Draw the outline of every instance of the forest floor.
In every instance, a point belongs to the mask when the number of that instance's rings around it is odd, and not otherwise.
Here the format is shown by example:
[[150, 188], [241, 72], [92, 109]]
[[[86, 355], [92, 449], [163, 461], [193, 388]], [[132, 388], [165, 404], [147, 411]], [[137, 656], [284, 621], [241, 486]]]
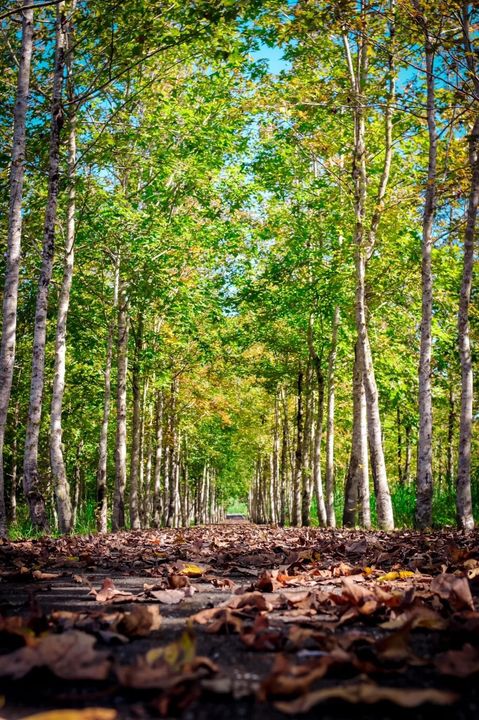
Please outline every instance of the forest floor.
[[[117, 718], [181, 717], [185, 720], [311, 718], [402, 718], [436, 718], [439, 713], [463, 719], [479, 717], [479, 533], [464, 535], [451, 530], [421, 534], [410, 530], [392, 533], [265, 527], [240, 522], [181, 530], [145, 531], [0, 543], [0, 671], [1, 719], [14, 720], [42, 712], [47, 720], [110, 720]], [[58, 711], [67, 708], [80, 709], [67, 715]]]

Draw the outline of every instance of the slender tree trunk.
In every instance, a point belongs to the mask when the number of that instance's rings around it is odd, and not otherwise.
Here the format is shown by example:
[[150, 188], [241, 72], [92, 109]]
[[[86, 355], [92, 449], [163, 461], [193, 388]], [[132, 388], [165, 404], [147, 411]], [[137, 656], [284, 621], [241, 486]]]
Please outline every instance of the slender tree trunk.
[[336, 520], [334, 504], [334, 484], [335, 480], [334, 463], [334, 446], [335, 424], [335, 372], [337, 349], [337, 338], [340, 313], [339, 306], [336, 306], [334, 310], [332, 329], [331, 347], [328, 362], [328, 392], [327, 415], [326, 459], [326, 499], [327, 522], [330, 527], [336, 527]]
[[310, 522], [310, 509], [312, 493], [312, 489], [310, 459], [310, 454], [312, 422], [312, 402], [313, 398], [312, 385], [312, 367], [309, 363], [306, 377], [305, 400], [305, 413], [304, 418], [302, 462], [302, 487], [301, 510], [301, 522], [303, 526], [309, 526]]
[[464, 239], [464, 250], [463, 271], [458, 316], [458, 336], [461, 365], [461, 398], [457, 480], [457, 498], [456, 503], [458, 526], [465, 530], [471, 530], [474, 526], [471, 491], [471, 453], [473, 414], [473, 372], [470, 337], [469, 316], [474, 260], [474, 245], [479, 197], [479, 115], [469, 136], [469, 161], [471, 172], [471, 183], [467, 214], [467, 221]]
[[431, 374], [432, 340], [431, 333], [432, 315], [433, 282], [431, 261], [433, 241], [432, 235], [436, 206], [436, 189], [437, 137], [435, 111], [434, 53], [433, 40], [425, 27], [425, 44], [427, 91], [427, 118], [429, 142], [428, 178], [426, 189], [423, 222], [422, 245], [422, 309], [419, 372], [419, 426], [416, 511], [415, 520], [417, 528], [422, 529], [429, 527], [432, 521], [432, 499], [433, 487], [432, 464], [432, 432], [433, 428], [432, 409]]
[[401, 484], [404, 484], [403, 479], [403, 471], [402, 448], [402, 434], [401, 413], [399, 403], [396, 410], [396, 421], [397, 443], [396, 453], [397, 461], [398, 482]]
[[[367, 53], [367, 33], [363, 33], [358, 52], [357, 75], [354, 69], [348, 39], [344, 38], [348, 66], [350, 71], [352, 88], [355, 95], [355, 104], [354, 115], [355, 129], [352, 176], [354, 183], [356, 293], [355, 302], [355, 315], [358, 338], [358, 350], [363, 371], [363, 380], [368, 411], [367, 416], [368, 434], [371, 456], [376, 468], [376, 502], [379, 526], [386, 531], [394, 528], [393, 513], [382, 443], [382, 436], [378, 394], [368, 332], [366, 298], [366, 260], [372, 251], [379, 222], [381, 209], [389, 175], [390, 148], [386, 146], [386, 159], [370, 230], [367, 243], [365, 230], [367, 186], [365, 134], [365, 111], [366, 101], [364, 95], [368, 64]], [[388, 132], [390, 122], [386, 122], [386, 128]]]
[[153, 525], [158, 528], [161, 524], [161, 519], [163, 514], [161, 504], [162, 497], [161, 478], [163, 447], [163, 391], [158, 391], [156, 406], [156, 448], [154, 474], [153, 501]]
[[271, 518], [273, 523], [277, 523], [279, 518], [278, 507], [278, 500], [280, 489], [279, 469], [280, 461], [280, 448], [279, 425], [279, 404], [278, 393], [275, 397], [274, 414], [274, 426], [273, 447], [271, 469], [271, 475], [272, 479], [271, 486]]
[[[65, 385], [67, 317], [69, 310], [74, 264], [74, 257], [76, 201], [76, 113], [74, 108], [70, 120], [70, 129], [68, 143], [68, 201], [63, 278], [59, 295], [55, 347], [55, 355], [50, 424], [50, 456], [59, 528], [60, 533], [69, 533], [72, 529], [72, 512], [70, 494], [63, 453], [62, 434], [62, 409]], [[72, 72], [72, 57], [70, 49], [67, 58], [69, 100], [73, 102], [74, 94]], [[70, 48], [72, 43], [71, 25], [67, 40]], [[72, 1], [71, 13], [75, 10], [76, 0]]]
[[299, 369], [297, 383], [297, 402], [296, 425], [297, 432], [296, 443], [295, 461], [293, 483], [293, 498], [291, 524], [298, 527], [300, 523], [301, 501], [301, 484], [303, 461], [303, 440], [302, 436], [303, 432], [303, 371]]
[[403, 476], [403, 484], [407, 485], [410, 483], [411, 475], [411, 426], [408, 424], [406, 424], [405, 431], [405, 456]]
[[287, 425], [288, 421], [286, 409], [286, 402], [284, 399], [284, 412], [282, 420], [282, 431], [281, 450], [280, 473], [279, 477], [280, 487], [280, 503], [279, 524], [283, 527], [286, 522], [286, 489], [288, 473], [288, 429]]
[[138, 319], [135, 338], [135, 353], [132, 374], [133, 413], [132, 422], [132, 438], [130, 468], [130, 521], [132, 529], [140, 529], [140, 523], [138, 489], [140, 462], [141, 420], [141, 398], [140, 375], [140, 366], [143, 341], [143, 317], [140, 312]]
[[454, 433], [456, 417], [455, 397], [453, 385], [451, 383], [449, 390], [449, 400], [448, 423], [447, 444], [446, 477], [447, 483], [449, 487], [452, 485], [454, 473]]
[[34, 332], [31, 382], [29, 407], [26, 430], [23, 484], [33, 526], [41, 530], [48, 530], [48, 522], [44, 499], [38, 474], [38, 449], [44, 386], [46, 332], [48, 303], [48, 292], [52, 274], [59, 184], [60, 137], [64, 119], [62, 104], [62, 97], [67, 31], [63, 3], [57, 7], [55, 59], [51, 113], [51, 124], [48, 168], [48, 187], [41, 266], [37, 293]]
[[119, 270], [119, 256], [115, 257], [114, 280], [113, 303], [113, 314], [109, 326], [104, 378], [104, 394], [102, 424], [101, 425], [99, 447], [99, 458], [97, 472], [97, 503], [96, 512], [97, 530], [103, 533], [107, 532], [108, 495], [107, 488], [108, 435], [109, 422], [111, 405], [111, 377], [114, 335], [115, 329], [116, 314], [118, 302]]
[[350, 527], [355, 525], [358, 511], [360, 524], [366, 528], [370, 528], [370, 505], [368, 459], [367, 416], [367, 411], [362, 368], [357, 341], [355, 348], [355, 358], [353, 376], [353, 428], [352, 445], [345, 490], [345, 504], [343, 514], [343, 524]]
[[19, 414], [20, 405], [18, 398], [15, 404], [13, 432], [12, 451], [11, 485], [10, 486], [10, 519], [12, 523], [15, 523], [17, 518], [17, 496], [18, 474], [18, 436]]
[[4, 459], [3, 454], [6, 428], [13, 376], [16, 345], [17, 311], [22, 229], [22, 204], [24, 179], [26, 134], [25, 125], [28, 102], [33, 41], [33, 11], [31, 0], [23, 0], [22, 25], [22, 40], [17, 82], [17, 89], [13, 120], [13, 140], [9, 184], [9, 207], [5, 278], [4, 284], [2, 334], [0, 350], [0, 537], [5, 537], [7, 530], [4, 479]]
[[118, 368], [117, 387], [117, 419], [115, 461], [115, 487], [112, 518], [112, 530], [117, 531], [126, 528], [125, 513], [125, 494], [127, 474], [126, 469], [127, 447], [127, 378], [128, 356], [128, 304], [125, 283], [120, 270], [118, 304], [118, 327], [117, 364]]

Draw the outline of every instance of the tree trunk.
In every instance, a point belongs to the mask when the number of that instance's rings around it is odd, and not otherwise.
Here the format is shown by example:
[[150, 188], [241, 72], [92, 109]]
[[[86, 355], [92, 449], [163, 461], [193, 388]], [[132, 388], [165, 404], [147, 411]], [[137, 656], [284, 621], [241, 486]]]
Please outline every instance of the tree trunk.
[[153, 525], [157, 528], [161, 526], [162, 512], [161, 501], [162, 497], [161, 478], [163, 447], [163, 391], [158, 391], [156, 406], [156, 445], [153, 490]]
[[305, 410], [303, 436], [303, 442], [302, 481], [301, 522], [304, 527], [309, 526], [310, 522], [310, 510], [312, 491], [310, 457], [312, 414], [312, 402], [313, 398], [312, 385], [312, 369], [309, 363], [306, 378], [305, 401]]
[[284, 398], [284, 412], [282, 420], [281, 460], [280, 465], [280, 473], [279, 477], [280, 487], [280, 501], [279, 524], [283, 527], [286, 522], [286, 489], [288, 473], [288, 429], [287, 425], [288, 421], [286, 407], [286, 401]]
[[474, 245], [479, 197], [479, 118], [477, 116], [469, 138], [469, 161], [471, 172], [471, 183], [467, 214], [467, 221], [464, 239], [464, 248], [463, 271], [458, 314], [458, 337], [461, 366], [461, 403], [460, 414], [456, 504], [458, 525], [465, 530], [471, 530], [474, 526], [471, 491], [471, 450], [473, 415], [473, 373], [470, 338], [469, 316], [474, 260]]
[[433, 487], [432, 464], [432, 407], [431, 374], [432, 339], [431, 335], [433, 283], [431, 259], [433, 241], [432, 236], [436, 205], [436, 185], [437, 139], [435, 112], [435, 93], [433, 40], [425, 27], [425, 44], [427, 91], [427, 118], [429, 142], [428, 177], [425, 196], [422, 239], [422, 308], [419, 374], [419, 429], [418, 448], [417, 493], [415, 521], [417, 528], [422, 529], [429, 527], [432, 521], [432, 499]]
[[115, 487], [112, 518], [112, 530], [117, 531], [126, 528], [125, 515], [125, 494], [127, 474], [126, 469], [127, 447], [127, 378], [128, 356], [128, 304], [126, 293], [125, 281], [122, 277], [120, 268], [118, 302], [118, 317], [117, 362], [118, 371], [117, 384], [117, 419], [115, 461]]
[[370, 528], [370, 506], [368, 460], [367, 412], [362, 369], [357, 341], [355, 348], [355, 358], [353, 374], [353, 426], [352, 445], [345, 490], [345, 502], [343, 514], [343, 525], [351, 527], [355, 525], [358, 511], [360, 523], [365, 528]]
[[[67, 477], [63, 454], [62, 433], [62, 409], [65, 386], [66, 344], [67, 323], [74, 266], [74, 257], [76, 201], [76, 112], [72, 103], [73, 112], [70, 121], [70, 129], [68, 143], [68, 199], [63, 278], [59, 295], [55, 347], [55, 355], [50, 424], [50, 456], [59, 528], [60, 533], [69, 533], [72, 529], [72, 514], [69, 483]], [[68, 78], [68, 96], [71, 103], [74, 98], [72, 71], [72, 55], [69, 49], [67, 60]], [[71, 26], [66, 39], [70, 49], [72, 45]], [[76, 0], [73, 0], [71, 12], [75, 10]]]
[[334, 460], [335, 409], [335, 370], [337, 350], [337, 338], [339, 323], [340, 311], [337, 305], [334, 310], [332, 329], [331, 347], [328, 362], [328, 392], [327, 415], [326, 460], [326, 502], [327, 522], [330, 527], [336, 527], [336, 520], [334, 504], [334, 485], [335, 481]]
[[107, 480], [108, 440], [108, 432], [111, 403], [111, 377], [113, 346], [118, 298], [119, 274], [119, 256], [115, 257], [114, 280], [113, 303], [113, 314], [109, 326], [104, 378], [104, 394], [102, 424], [101, 425], [99, 447], [99, 457], [97, 473], [97, 497], [96, 518], [97, 530], [103, 533], [107, 533], [107, 521], [108, 503]]
[[[368, 435], [371, 455], [376, 467], [376, 481], [377, 494], [376, 501], [379, 527], [385, 530], [392, 530], [394, 526], [393, 512], [389, 489], [383, 448], [378, 394], [368, 332], [366, 299], [365, 295], [366, 261], [373, 248], [389, 174], [391, 148], [387, 146], [384, 168], [367, 243], [365, 230], [367, 186], [365, 134], [365, 111], [366, 101], [364, 95], [368, 64], [367, 53], [367, 34], [364, 33], [359, 44], [357, 68], [355, 72], [347, 38], [343, 37], [345, 46], [352, 87], [355, 96], [354, 119], [355, 128], [352, 175], [354, 183], [355, 231], [354, 230], [356, 279], [355, 312], [359, 359], [363, 369], [363, 378], [367, 408]], [[386, 140], [390, 139], [390, 116], [386, 117]], [[365, 19], [363, 6], [362, 15]]]
[[22, 207], [26, 142], [25, 122], [28, 103], [31, 63], [33, 44], [33, 11], [31, 0], [23, 0], [22, 25], [22, 40], [17, 82], [17, 89], [13, 120], [13, 144], [12, 148], [9, 184], [9, 206], [5, 277], [3, 299], [2, 336], [0, 350], [0, 537], [5, 537], [7, 529], [4, 480], [4, 461], [3, 454], [7, 419], [13, 375], [16, 345], [17, 312], [22, 230]]
[[451, 487], [454, 474], [454, 434], [456, 415], [454, 390], [452, 383], [449, 389], [449, 401], [448, 422], [447, 445], [446, 474], [446, 480], [449, 487]]
[[143, 317], [140, 312], [135, 337], [135, 350], [134, 361], [132, 371], [132, 386], [133, 406], [132, 429], [132, 438], [130, 468], [130, 521], [132, 529], [140, 529], [140, 523], [138, 487], [139, 480], [140, 458], [141, 424], [141, 401], [140, 370], [141, 356], [143, 341]]
[[303, 390], [303, 371], [299, 369], [297, 383], [297, 402], [296, 425], [297, 434], [296, 441], [295, 461], [293, 483], [293, 498], [291, 524], [298, 527], [300, 523], [301, 499], [301, 484], [303, 461], [303, 441], [302, 437], [303, 429], [303, 400], [302, 396]]
[[11, 473], [10, 496], [10, 519], [12, 523], [15, 523], [17, 519], [17, 497], [18, 475], [18, 436], [19, 414], [20, 405], [18, 398], [15, 404], [13, 433], [12, 448], [12, 462]]
[[45, 215], [42, 259], [37, 294], [34, 330], [32, 368], [29, 407], [26, 430], [23, 485], [30, 512], [31, 521], [34, 527], [40, 530], [48, 530], [48, 522], [44, 500], [38, 475], [38, 451], [44, 383], [46, 333], [48, 302], [48, 294], [52, 273], [55, 239], [55, 230], [59, 184], [60, 138], [64, 119], [62, 105], [62, 97], [66, 42], [66, 25], [63, 7], [59, 5], [57, 9], [56, 25], [55, 58], [51, 112], [51, 124], [48, 169], [48, 182], [47, 203]]

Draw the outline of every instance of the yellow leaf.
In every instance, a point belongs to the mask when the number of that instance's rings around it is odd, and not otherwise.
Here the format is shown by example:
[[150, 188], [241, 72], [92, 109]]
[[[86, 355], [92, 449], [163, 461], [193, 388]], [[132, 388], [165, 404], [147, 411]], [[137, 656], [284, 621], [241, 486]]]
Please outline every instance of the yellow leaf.
[[189, 577], [198, 577], [202, 576], [204, 572], [203, 568], [195, 564], [191, 563], [186, 563], [183, 567], [179, 572], [179, 574], [188, 576]]
[[379, 582], [386, 582], [401, 579], [406, 579], [410, 577], [414, 577], [415, 573], [411, 571], [393, 571], [381, 576], [376, 580]]
[[101, 708], [88, 708], [80, 710], [69, 709], [61, 710], [55, 710], [44, 712], [26, 717], [22, 720], [114, 720], [117, 718], [117, 714], [116, 710], [108, 708]]
[[192, 662], [196, 655], [196, 643], [192, 631], [188, 629], [184, 631], [181, 637], [178, 641], [171, 643], [164, 647], [154, 648], [147, 652], [145, 657], [148, 664], [153, 665], [160, 660], [167, 664], [171, 669], [180, 671], [184, 665]]

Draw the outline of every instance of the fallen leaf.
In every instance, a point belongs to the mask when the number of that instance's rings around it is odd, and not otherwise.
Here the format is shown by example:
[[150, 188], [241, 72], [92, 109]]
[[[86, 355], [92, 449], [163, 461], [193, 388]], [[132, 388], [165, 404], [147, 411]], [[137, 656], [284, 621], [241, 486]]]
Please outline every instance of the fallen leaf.
[[126, 612], [115, 625], [115, 629], [129, 637], [145, 637], [149, 636], [151, 632], [160, 628], [161, 622], [161, 617], [158, 605], [136, 605], [130, 612]]
[[89, 595], [93, 595], [97, 602], [110, 602], [114, 603], [121, 602], [128, 602], [134, 600], [135, 596], [129, 592], [123, 591], [116, 588], [113, 581], [109, 578], [104, 578], [101, 589], [98, 591], [93, 588], [90, 590]]
[[305, 713], [322, 702], [333, 700], [341, 700], [354, 704], [372, 704], [386, 701], [402, 707], [413, 708], [427, 703], [439, 705], [449, 705], [457, 701], [458, 696], [452, 692], [428, 688], [424, 689], [388, 687], [380, 686], [367, 682], [354, 685], [338, 686], [319, 690], [308, 693], [293, 701], [275, 703], [276, 708], [287, 714]]
[[148, 595], [156, 599], [161, 603], [170, 605], [180, 603], [185, 597], [185, 592], [181, 590], [169, 589], [163, 590], [149, 591]]
[[386, 582], [405, 579], [410, 578], [415, 576], [415, 572], [402, 570], [403, 571], [393, 571], [385, 574], [377, 578], [377, 582]]
[[33, 578], [37, 580], [52, 580], [57, 578], [61, 576], [61, 573], [59, 573], [43, 572], [39, 570], [36, 570], [32, 572], [32, 574]]
[[436, 594], [443, 599], [448, 601], [452, 608], [459, 610], [463, 608], [474, 610], [474, 603], [469, 585], [468, 579], [462, 575], [462, 577], [451, 574], [444, 573], [432, 579], [430, 587], [431, 592]]
[[108, 708], [86, 708], [81, 710], [69, 709], [58, 709], [28, 716], [23, 718], [23, 720], [114, 720], [119, 716], [116, 710]]
[[0, 656], [0, 676], [5, 676], [17, 679], [22, 678], [30, 672], [32, 668], [46, 666], [58, 677], [71, 680], [79, 680], [84, 679], [101, 680], [107, 677], [110, 667], [110, 663], [105, 654], [94, 650], [96, 639], [88, 634], [77, 630], [73, 630], [57, 635], [53, 634], [40, 638], [35, 645], [23, 647], [9, 654]]
[[200, 566], [193, 563], [183, 563], [178, 574], [193, 578], [200, 577], [204, 574], [205, 570], [204, 568]]

